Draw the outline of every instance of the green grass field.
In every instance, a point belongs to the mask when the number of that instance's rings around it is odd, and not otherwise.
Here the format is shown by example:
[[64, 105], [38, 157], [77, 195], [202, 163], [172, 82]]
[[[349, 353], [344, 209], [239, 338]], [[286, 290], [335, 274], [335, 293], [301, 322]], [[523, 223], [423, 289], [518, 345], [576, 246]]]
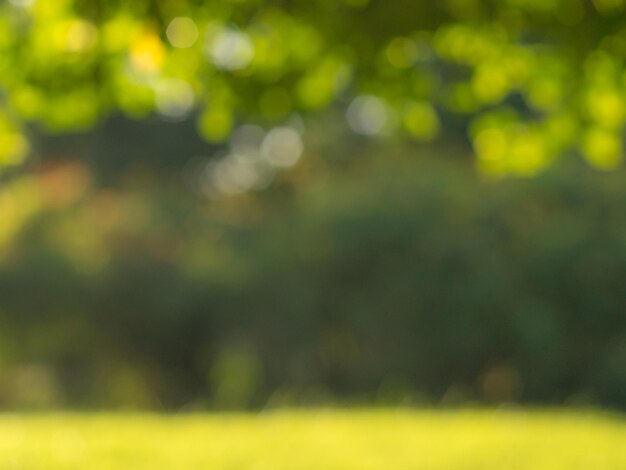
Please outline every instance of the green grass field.
[[135, 414], [0, 414], [0, 469], [113, 469], [327, 469], [546, 469], [626, 469], [626, 420], [619, 416], [584, 412], [512, 411], [279, 411], [256, 414], [206, 414], [170, 415]]

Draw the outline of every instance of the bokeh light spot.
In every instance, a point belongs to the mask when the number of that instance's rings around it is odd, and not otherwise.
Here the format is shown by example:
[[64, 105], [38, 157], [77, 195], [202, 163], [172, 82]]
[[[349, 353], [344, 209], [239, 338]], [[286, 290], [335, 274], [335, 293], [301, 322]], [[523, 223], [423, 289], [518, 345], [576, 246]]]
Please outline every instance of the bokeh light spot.
[[248, 35], [234, 28], [225, 28], [217, 33], [210, 42], [209, 51], [209, 55], [213, 62], [219, 69], [233, 71], [244, 69], [250, 64], [254, 56], [254, 46]]
[[375, 135], [381, 133], [388, 121], [389, 117], [389, 112], [386, 104], [379, 98], [375, 96], [359, 96], [350, 105], [347, 110], [346, 117], [350, 126], [355, 132], [365, 135]]
[[155, 72], [162, 67], [165, 57], [165, 49], [162, 42], [156, 34], [152, 32], [144, 32], [140, 37], [135, 40], [130, 51], [130, 61], [134, 68], [137, 72], [149, 74]]
[[269, 131], [262, 143], [261, 148], [261, 155], [272, 165], [278, 167], [290, 167], [296, 164], [303, 152], [304, 146], [300, 134], [294, 129], [290, 127], [277, 127]]
[[585, 156], [589, 162], [597, 168], [609, 170], [615, 168], [621, 163], [623, 156], [623, 147], [620, 137], [611, 131], [600, 128], [592, 128], [587, 131], [583, 137], [582, 148]]
[[173, 19], [167, 27], [166, 34], [169, 41], [174, 47], [181, 48], [188, 48], [194, 45], [198, 38], [199, 32], [196, 24], [193, 19], [186, 17], [178, 17]]
[[504, 157], [507, 147], [507, 140], [505, 135], [501, 130], [493, 128], [489, 128], [479, 131], [474, 140], [474, 146], [479, 157], [484, 160], [498, 160]]
[[165, 117], [171, 119], [176, 120], [185, 118], [189, 113], [193, 107], [195, 98], [194, 93], [190, 85], [186, 81], [175, 79], [165, 79], [158, 82], [155, 88], [155, 101], [158, 112]]
[[436, 112], [429, 103], [414, 103], [407, 107], [404, 117], [404, 126], [411, 135], [417, 139], [426, 141], [434, 139], [438, 134], [440, 126], [439, 118]]
[[611, 128], [618, 128], [623, 124], [626, 116], [626, 112], [622, 96], [618, 91], [609, 88], [601, 87], [589, 91], [587, 98], [587, 106], [590, 116], [601, 125]]
[[232, 129], [234, 118], [230, 109], [230, 108], [223, 106], [209, 106], [201, 113], [198, 123], [199, 129], [202, 136], [211, 142], [223, 142], [229, 135]]

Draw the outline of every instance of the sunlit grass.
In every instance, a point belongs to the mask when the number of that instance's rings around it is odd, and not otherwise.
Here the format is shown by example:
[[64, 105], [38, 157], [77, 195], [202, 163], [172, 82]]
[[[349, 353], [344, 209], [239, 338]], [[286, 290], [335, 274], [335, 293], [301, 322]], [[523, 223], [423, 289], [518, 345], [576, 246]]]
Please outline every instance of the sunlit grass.
[[152, 469], [512, 469], [626, 469], [626, 421], [620, 417], [587, 412], [507, 411], [386, 411], [280, 411], [257, 414], [193, 414], [171, 415], [133, 414], [7, 414], [0, 416], [0, 468], [41, 469], [74, 468], [106, 469], [113, 468]]

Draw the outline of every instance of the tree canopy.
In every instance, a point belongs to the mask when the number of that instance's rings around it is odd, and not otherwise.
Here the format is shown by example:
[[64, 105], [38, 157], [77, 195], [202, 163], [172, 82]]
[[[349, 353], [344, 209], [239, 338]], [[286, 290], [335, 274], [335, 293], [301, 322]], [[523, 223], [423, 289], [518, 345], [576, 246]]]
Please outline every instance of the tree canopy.
[[0, 8], [0, 407], [105, 406], [244, 408], [319, 403], [450, 403], [465, 402], [592, 403], [626, 409], [626, 298], [626, 166], [601, 173], [585, 163], [607, 171], [620, 165], [626, 116], [626, 0], [6, 0]]
[[619, 0], [448, 0], [440, 2], [405, 0], [230, 1], [154, 0], [121, 1], [101, 0], [12, 0], [0, 5], [0, 85], [3, 97], [0, 118], [0, 160], [3, 165], [19, 164], [29, 149], [23, 126], [32, 122], [51, 132], [88, 129], [110, 114], [120, 112], [139, 119], [155, 112], [172, 121], [196, 114], [199, 131], [208, 141], [224, 141], [238, 122], [278, 123], [294, 112], [307, 112], [331, 106], [346, 106], [349, 124], [357, 132], [368, 135], [398, 132], [418, 140], [430, 140], [458, 125], [469, 134], [481, 168], [491, 173], [534, 173], [567, 151], [578, 150], [593, 164], [606, 169], [618, 165], [622, 154], [622, 132], [625, 119], [626, 2]]
[[33, 125], [48, 132], [87, 130], [111, 114], [120, 112], [139, 119], [157, 113], [169, 121], [195, 117], [200, 134], [212, 143], [226, 140], [236, 124], [253, 122], [268, 126], [283, 122], [295, 112], [304, 113], [332, 106], [343, 107], [352, 130], [365, 135], [399, 134], [420, 141], [430, 141], [454, 129], [461, 129], [471, 140], [480, 168], [494, 174], [534, 174], [565, 153], [579, 152], [595, 166], [608, 169], [618, 165], [622, 157], [622, 133], [626, 116], [626, 21], [624, 0], [465, 0], [425, 1], [405, 0], [134, 0], [11, 0], [0, 5], [0, 165], [19, 165], [28, 153], [27, 130]]

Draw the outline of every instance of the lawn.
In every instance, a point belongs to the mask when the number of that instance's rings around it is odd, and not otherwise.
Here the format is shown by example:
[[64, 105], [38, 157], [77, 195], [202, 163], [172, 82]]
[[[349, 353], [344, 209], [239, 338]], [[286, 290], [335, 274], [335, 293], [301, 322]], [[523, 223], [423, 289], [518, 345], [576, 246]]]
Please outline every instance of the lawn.
[[197, 414], [163, 415], [134, 413], [126, 414], [0, 414], [0, 469], [67, 469], [77, 468], [100, 469], [290, 469], [541, 469], [626, 469], [626, 419], [617, 415], [587, 412], [545, 411], [410, 411], [404, 410], [362, 411], [275, 411], [256, 414]]

